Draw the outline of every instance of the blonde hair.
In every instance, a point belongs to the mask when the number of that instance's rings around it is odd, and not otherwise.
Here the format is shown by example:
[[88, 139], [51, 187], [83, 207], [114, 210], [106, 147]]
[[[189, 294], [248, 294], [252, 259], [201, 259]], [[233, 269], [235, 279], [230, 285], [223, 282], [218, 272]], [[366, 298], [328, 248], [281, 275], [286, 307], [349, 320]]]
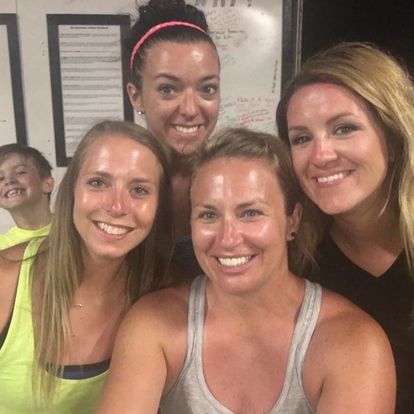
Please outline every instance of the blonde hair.
[[[347, 89], [357, 96], [363, 99], [384, 134], [390, 155], [388, 178], [390, 182], [389, 203], [396, 208], [409, 268], [414, 271], [414, 87], [408, 72], [392, 57], [371, 44], [356, 42], [345, 42], [323, 51], [308, 60], [287, 88], [277, 108], [277, 123], [280, 137], [288, 143], [287, 109], [291, 98], [295, 91], [304, 86], [316, 83], [330, 83], [339, 85]], [[320, 211], [308, 198], [305, 202], [303, 220], [300, 235], [310, 254], [312, 256], [326, 231], [331, 218]]]
[[150, 233], [145, 240], [128, 253], [122, 269], [126, 274], [125, 292], [127, 307], [145, 293], [163, 286], [165, 282], [166, 272], [170, 260], [174, 238], [170, 208], [171, 192], [167, 158], [161, 144], [146, 130], [133, 123], [118, 121], [105, 121], [93, 127], [80, 142], [58, 190], [50, 233], [43, 246], [46, 253], [35, 258], [32, 274], [32, 290], [35, 354], [33, 377], [34, 393], [42, 404], [48, 404], [52, 401], [56, 386], [63, 369], [60, 363], [62, 359], [70, 332], [69, 312], [75, 292], [82, 282], [83, 264], [80, 248], [81, 240], [73, 221], [74, 189], [82, 165], [92, 145], [107, 136], [125, 136], [147, 147], [157, 158], [162, 168], [160, 181], [158, 206], [155, 220]]

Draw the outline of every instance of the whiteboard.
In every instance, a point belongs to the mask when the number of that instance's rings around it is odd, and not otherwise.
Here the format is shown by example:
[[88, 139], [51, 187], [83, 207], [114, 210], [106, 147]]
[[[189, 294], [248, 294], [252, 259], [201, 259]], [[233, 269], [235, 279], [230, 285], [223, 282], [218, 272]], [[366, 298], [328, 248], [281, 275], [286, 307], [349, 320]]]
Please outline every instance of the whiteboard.
[[[273, 133], [276, 131], [275, 122], [276, 106], [285, 80], [292, 76], [299, 63], [301, 0], [186, 0], [205, 11], [213, 38], [218, 47], [222, 66], [221, 79], [221, 103], [218, 127], [240, 125]], [[137, 15], [136, 5], [144, 2], [139, 0], [0, 0], [0, 13], [17, 13], [21, 61], [24, 106], [28, 144], [39, 149], [48, 159], [54, 168], [53, 173], [57, 186], [67, 168], [56, 166], [56, 153], [53, 120], [53, 111], [47, 31], [47, 14], [130, 14], [132, 22]], [[13, 223], [8, 213], [0, 208], [0, 232], [7, 230]], [[0, 144], [5, 143], [0, 136]], [[5, 50], [3, 45], [0, 50]]]
[[[217, 47], [219, 53], [221, 66], [221, 100], [218, 123], [216, 129], [223, 127], [240, 126], [276, 134], [276, 108], [280, 97], [282, 84], [293, 75], [300, 62], [299, 42], [301, 29], [300, 21], [301, 1], [267, 0], [188, 0], [187, 4], [192, 4], [205, 12], [211, 36]], [[135, 114], [135, 121], [145, 126], [142, 119]], [[146, 4], [147, 0], [136, 0], [138, 5]]]

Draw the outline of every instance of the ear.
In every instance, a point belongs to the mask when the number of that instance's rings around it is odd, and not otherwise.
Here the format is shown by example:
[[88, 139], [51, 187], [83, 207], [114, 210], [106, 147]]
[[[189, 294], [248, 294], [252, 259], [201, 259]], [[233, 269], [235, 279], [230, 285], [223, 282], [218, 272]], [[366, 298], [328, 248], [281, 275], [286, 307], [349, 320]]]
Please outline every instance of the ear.
[[127, 92], [131, 103], [135, 110], [135, 111], [140, 112], [144, 112], [144, 109], [141, 96], [141, 91], [137, 89], [135, 85], [130, 82], [127, 85]]
[[287, 232], [286, 236], [288, 242], [294, 239], [299, 229], [303, 210], [303, 208], [302, 204], [298, 203], [296, 203], [293, 211], [291, 215], [287, 217]]
[[42, 180], [42, 189], [43, 193], [48, 194], [50, 194], [52, 191], [54, 187], [54, 178], [50, 176], [51, 177], [47, 177]]

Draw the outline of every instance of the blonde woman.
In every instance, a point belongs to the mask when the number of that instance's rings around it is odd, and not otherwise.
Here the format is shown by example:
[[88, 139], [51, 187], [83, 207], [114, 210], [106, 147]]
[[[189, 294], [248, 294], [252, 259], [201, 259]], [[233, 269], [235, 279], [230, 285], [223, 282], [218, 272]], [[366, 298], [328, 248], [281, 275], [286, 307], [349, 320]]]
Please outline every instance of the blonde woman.
[[312, 275], [323, 285], [342, 294], [373, 316], [384, 328], [392, 345], [397, 371], [397, 413], [414, 413], [414, 343], [409, 334], [412, 324], [414, 260], [414, 86], [407, 72], [391, 56], [368, 44], [358, 43], [343, 43], [322, 52], [309, 60], [288, 87], [278, 106], [277, 117], [279, 132], [282, 139], [289, 143], [295, 172], [307, 197], [304, 210], [304, 217], [299, 239], [316, 259]]
[[168, 208], [170, 189], [165, 156], [159, 144], [147, 131], [132, 123], [109, 121], [94, 126], [80, 143], [59, 188], [50, 235], [46, 238], [5, 250], [0, 258], [0, 338], [0, 413], [88, 413], [92, 411], [107, 372], [115, 336], [124, 313], [139, 296], [162, 285], [172, 246], [172, 234]]

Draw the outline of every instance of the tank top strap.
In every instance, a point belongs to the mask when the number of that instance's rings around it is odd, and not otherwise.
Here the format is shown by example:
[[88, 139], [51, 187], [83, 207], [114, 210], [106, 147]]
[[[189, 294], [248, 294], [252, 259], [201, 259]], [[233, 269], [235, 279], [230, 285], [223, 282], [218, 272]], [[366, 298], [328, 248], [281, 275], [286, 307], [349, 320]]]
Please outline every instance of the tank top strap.
[[204, 312], [205, 292], [205, 275], [199, 275], [193, 281], [190, 288], [188, 312], [187, 344], [187, 351], [183, 367], [176, 381], [176, 384], [185, 376], [198, 353], [201, 352], [200, 343], [200, 336], [202, 342]]
[[305, 290], [304, 295], [292, 337], [289, 353], [284, 384], [278, 400], [275, 406], [269, 413], [283, 413], [290, 401], [293, 389], [294, 390], [304, 395], [303, 390], [303, 365], [308, 346], [314, 332], [318, 318], [321, 302], [322, 291], [321, 286], [316, 283], [311, 282], [305, 279]]
[[298, 343], [297, 354], [297, 362], [301, 365], [297, 367], [302, 371], [305, 355], [312, 337], [318, 320], [321, 303], [322, 293], [322, 289], [320, 285], [309, 281], [305, 279], [306, 289], [307, 294], [304, 295], [303, 303], [297, 324], [298, 331], [298, 337], [302, 340]]

